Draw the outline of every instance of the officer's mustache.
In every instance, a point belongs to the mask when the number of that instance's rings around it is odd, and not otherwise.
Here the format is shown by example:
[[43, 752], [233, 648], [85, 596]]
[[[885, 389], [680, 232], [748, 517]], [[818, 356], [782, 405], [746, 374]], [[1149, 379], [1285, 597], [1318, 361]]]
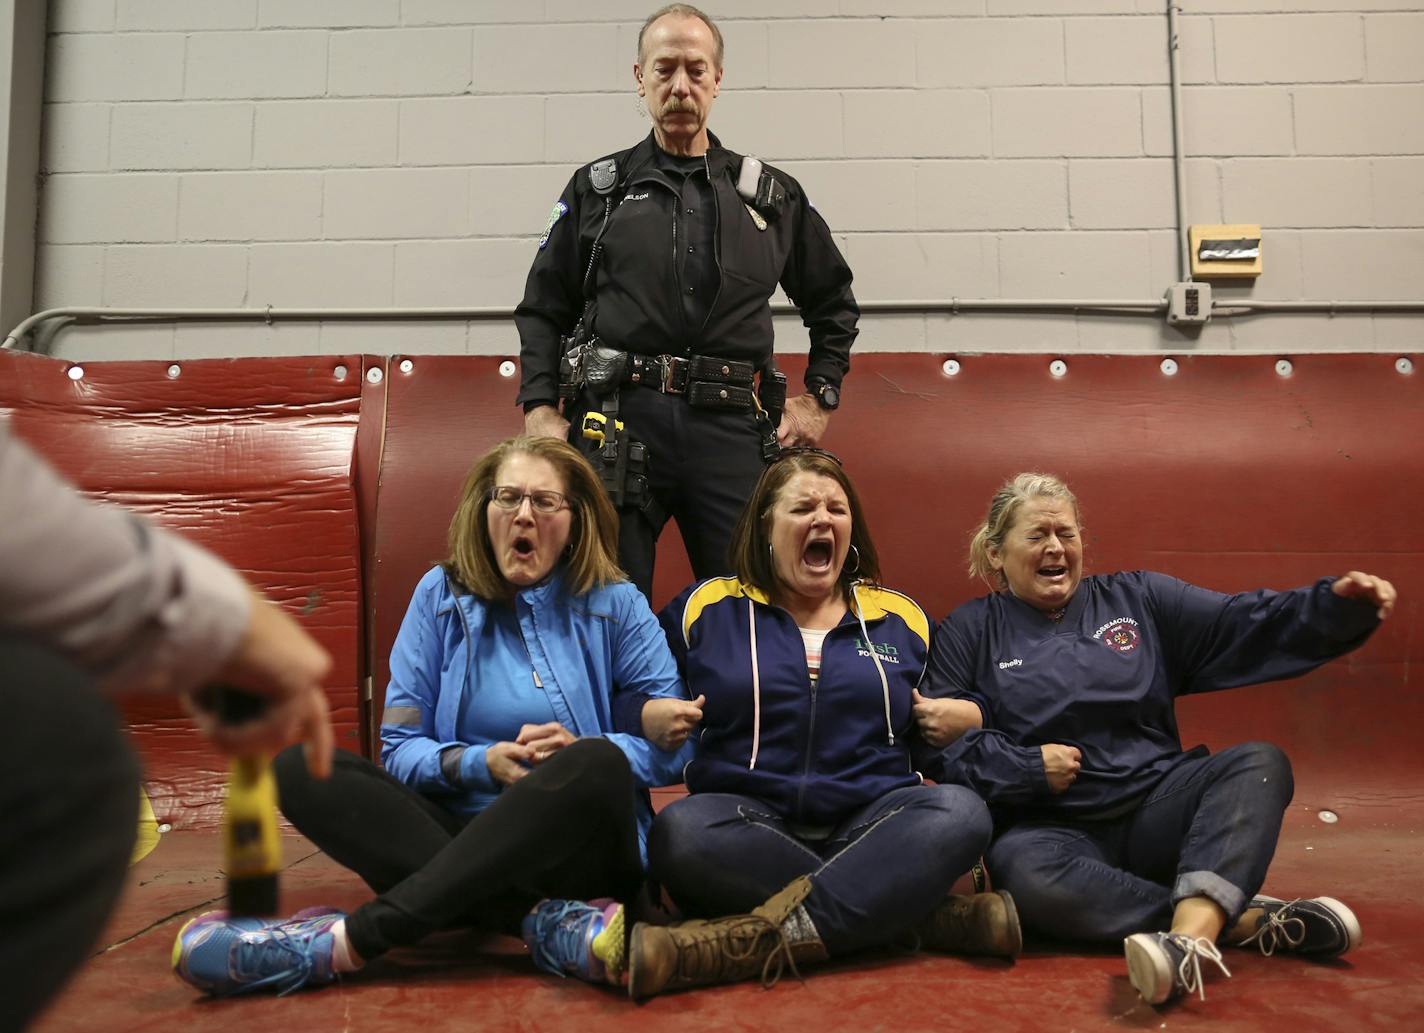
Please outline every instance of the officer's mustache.
[[660, 115], [665, 116], [677, 113], [687, 113], [700, 117], [700, 110], [695, 101], [690, 98], [682, 98], [672, 97], [661, 108]]

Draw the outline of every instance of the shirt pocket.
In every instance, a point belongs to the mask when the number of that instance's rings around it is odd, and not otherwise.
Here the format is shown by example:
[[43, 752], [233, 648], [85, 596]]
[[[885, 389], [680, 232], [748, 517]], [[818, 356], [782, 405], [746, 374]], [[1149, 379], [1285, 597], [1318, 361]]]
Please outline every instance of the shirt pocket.
[[721, 221], [723, 234], [720, 258], [722, 269], [727, 278], [735, 284], [755, 287], [763, 296], [769, 296], [779, 283], [785, 262], [785, 254], [776, 225], [769, 223], [766, 230], [758, 230], [748, 207], [738, 197], [735, 211]]

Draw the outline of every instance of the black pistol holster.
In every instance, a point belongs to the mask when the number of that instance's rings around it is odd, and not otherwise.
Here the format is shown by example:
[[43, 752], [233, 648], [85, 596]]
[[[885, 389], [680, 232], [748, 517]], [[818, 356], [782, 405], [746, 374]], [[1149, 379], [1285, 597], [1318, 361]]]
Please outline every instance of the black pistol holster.
[[570, 442], [587, 458], [620, 516], [630, 509], [643, 511], [656, 528], [664, 522], [650, 488], [648, 473], [652, 457], [645, 443], [632, 439], [619, 417], [619, 393], [625, 380], [628, 353], [604, 346], [594, 332], [596, 309], [595, 273], [602, 253], [602, 240], [616, 205], [612, 197], [619, 184], [615, 160], [605, 159], [590, 166], [590, 183], [604, 202], [604, 220], [593, 242], [583, 280], [584, 310], [570, 333], [562, 338], [559, 366], [559, 398], [571, 419]]
[[660, 507], [653, 497], [649, 481], [650, 453], [645, 443], [631, 438], [619, 417], [619, 396], [629, 359], [628, 353], [601, 345], [593, 338], [583, 352], [583, 398], [586, 408], [578, 422], [570, 431], [578, 436], [573, 442], [591, 463], [615, 509], [622, 515], [629, 510], [640, 510], [657, 527], [661, 526]]

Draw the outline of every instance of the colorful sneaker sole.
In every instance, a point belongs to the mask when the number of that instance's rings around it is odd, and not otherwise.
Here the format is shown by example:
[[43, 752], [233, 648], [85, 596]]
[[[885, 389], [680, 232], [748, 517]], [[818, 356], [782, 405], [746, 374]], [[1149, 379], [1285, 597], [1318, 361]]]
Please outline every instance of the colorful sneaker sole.
[[626, 948], [627, 940], [625, 924], [625, 912], [622, 905], [612, 905], [611, 910], [604, 910], [605, 928], [593, 940], [591, 946], [593, 955], [603, 964], [606, 978], [614, 985], [622, 985], [626, 967]]

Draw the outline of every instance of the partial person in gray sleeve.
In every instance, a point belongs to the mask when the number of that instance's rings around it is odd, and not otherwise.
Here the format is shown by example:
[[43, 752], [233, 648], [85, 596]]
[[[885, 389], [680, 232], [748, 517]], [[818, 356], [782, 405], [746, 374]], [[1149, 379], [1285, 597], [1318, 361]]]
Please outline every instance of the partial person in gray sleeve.
[[0, 698], [12, 733], [0, 755], [0, 1032], [20, 1031], [30, 1022], [89, 953], [120, 892], [136, 835], [140, 769], [105, 695], [121, 691], [183, 694], [215, 679], [267, 698], [264, 716], [234, 730], [199, 717], [200, 728], [225, 752], [271, 751], [298, 739], [308, 742], [308, 765], [320, 777], [329, 770], [332, 736], [322, 682], [330, 667], [329, 655], [291, 619], [256, 594], [235, 571], [210, 554], [120, 509], [87, 501], [61, 479], [0, 421], [0, 681]]

